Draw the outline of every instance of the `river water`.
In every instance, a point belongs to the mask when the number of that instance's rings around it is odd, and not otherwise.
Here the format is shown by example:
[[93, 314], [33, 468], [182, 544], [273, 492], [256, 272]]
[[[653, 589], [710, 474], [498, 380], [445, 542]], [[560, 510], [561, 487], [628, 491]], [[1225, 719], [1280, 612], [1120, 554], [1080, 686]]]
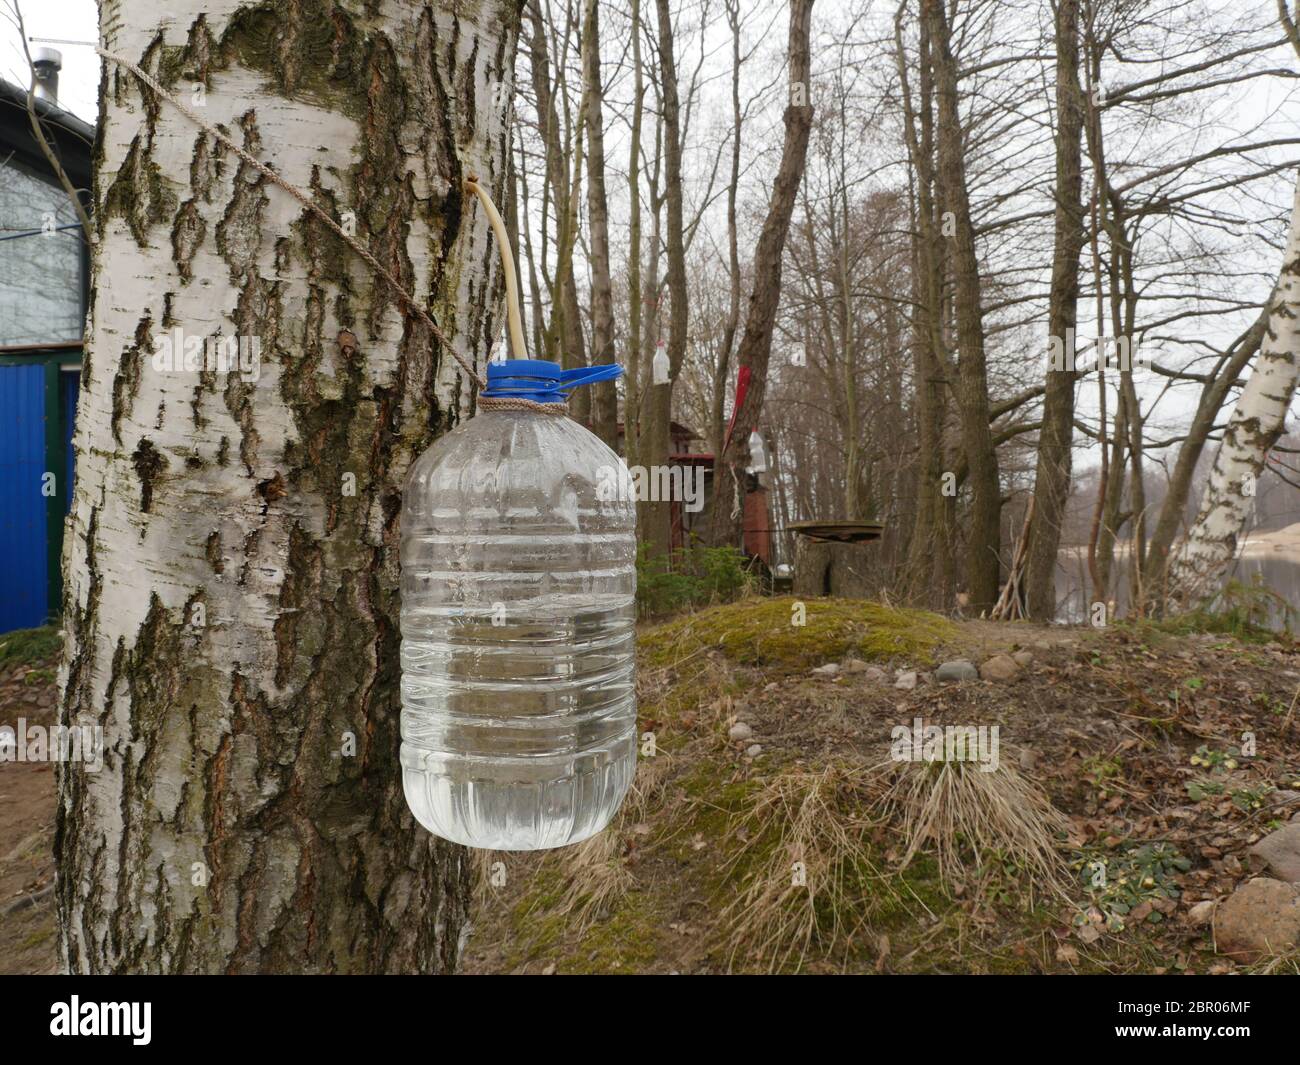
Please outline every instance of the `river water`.
[[[1260, 605], [1268, 607], [1266, 622], [1270, 627], [1280, 630], [1286, 626], [1288, 607], [1295, 612], [1290, 615], [1291, 630], [1300, 630], [1300, 551], [1290, 546], [1248, 544], [1246, 549], [1229, 570], [1229, 576], [1244, 585], [1250, 585], [1257, 580], [1262, 587], [1276, 594], [1286, 605], [1260, 597]], [[1057, 594], [1061, 604], [1058, 610], [1058, 620], [1073, 623], [1083, 622], [1087, 615], [1087, 602], [1090, 597], [1085, 548], [1062, 549], [1058, 565]], [[1129, 600], [1127, 562], [1123, 555], [1118, 555], [1114, 566], [1118, 587], [1115, 592], [1116, 610], [1120, 617], [1126, 614]]]

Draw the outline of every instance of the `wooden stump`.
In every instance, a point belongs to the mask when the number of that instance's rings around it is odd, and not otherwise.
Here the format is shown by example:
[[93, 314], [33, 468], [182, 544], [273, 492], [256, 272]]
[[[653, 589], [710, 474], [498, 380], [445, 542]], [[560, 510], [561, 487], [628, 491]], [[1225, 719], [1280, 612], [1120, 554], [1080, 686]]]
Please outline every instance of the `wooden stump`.
[[850, 598], [867, 598], [871, 587], [870, 572], [871, 561], [868, 545], [817, 542], [801, 536], [797, 539], [792, 594], [803, 597], [832, 596]]

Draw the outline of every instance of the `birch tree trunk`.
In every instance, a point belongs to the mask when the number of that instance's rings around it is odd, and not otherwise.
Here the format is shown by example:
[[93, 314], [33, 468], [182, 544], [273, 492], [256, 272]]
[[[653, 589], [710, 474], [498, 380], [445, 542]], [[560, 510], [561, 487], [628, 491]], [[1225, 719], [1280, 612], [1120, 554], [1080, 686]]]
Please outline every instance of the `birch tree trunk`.
[[[101, 84], [91, 320], [76, 438], [79, 476], [66, 540], [65, 649], [61, 675], [63, 723], [104, 727], [103, 770], [62, 763], [56, 831], [61, 954], [72, 972], [439, 971], [454, 967], [465, 928], [470, 873], [465, 852], [429, 837], [407, 813], [399, 778], [398, 519], [402, 481], [411, 459], [468, 411], [469, 382], [389, 289], [312, 214], [112, 63]], [[471, 211], [460, 182], [471, 170], [502, 194], [519, 9], [508, 0], [469, 5], [386, 0], [249, 4], [240, 0], [103, 0], [103, 46], [134, 61], [340, 220], [421, 300], [466, 355], [482, 360], [494, 335], [500, 278], [483, 214]], [[160, 334], [173, 341], [237, 338], [247, 359], [235, 372], [154, 358]]]
[[1217, 417], [1233, 384], [1258, 352], [1267, 327], [1272, 297], [1258, 318], [1219, 358], [1218, 364], [1198, 399], [1196, 410], [1178, 455], [1146, 554], [1144, 568], [1146, 593], [1150, 606], [1158, 611], [1162, 607], [1171, 547], [1182, 523], [1196, 467]]
[[1171, 598], [1185, 600], [1213, 594], [1233, 557], [1254, 507], [1255, 490], [1269, 452], [1283, 432], [1286, 416], [1296, 392], [1300, 361], [1300, 188], [1298, 184], [1278, 283], [1272, 295], [1267, 324], [1256, 363], [1235, 405], [1204, 491], [1200, 509], [1170, 576]]

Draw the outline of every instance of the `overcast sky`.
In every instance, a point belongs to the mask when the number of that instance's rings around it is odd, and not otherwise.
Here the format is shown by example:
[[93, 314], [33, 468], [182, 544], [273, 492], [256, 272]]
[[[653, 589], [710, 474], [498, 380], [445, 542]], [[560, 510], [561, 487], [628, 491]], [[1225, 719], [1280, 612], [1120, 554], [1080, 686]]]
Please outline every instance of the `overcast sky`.
[[[95, 0], [18, 0], [29, 37], [46, 37], [96, 42], [98, 34], [98, 14]], [[63, 54], [59, 93], [61, 106], [92, 124], [96, 117], [100, 61], [92, 46], [53, 45]], [[29, 81], [19, 35], [12, 19], [12, 6], [15, 0], [0, 0], [0, 8], [8, 17], [0, 20], [0, 73], [7, 81], [25, 86]]]

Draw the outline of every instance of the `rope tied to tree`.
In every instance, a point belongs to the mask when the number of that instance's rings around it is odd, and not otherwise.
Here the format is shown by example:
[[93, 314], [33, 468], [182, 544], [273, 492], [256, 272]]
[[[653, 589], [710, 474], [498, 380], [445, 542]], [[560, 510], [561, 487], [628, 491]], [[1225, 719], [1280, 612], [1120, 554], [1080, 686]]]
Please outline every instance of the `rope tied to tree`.
[[[191, 121], [315, 215], [371, 268], [395, 293], [406, 311], [418, 319], [441, 346], [451, 354], [465, 372], [483, 391], [489, 383], [468, 359], [459, 352], [429, 313], [387, 268], [370, 251], [306, 193], [288, 181], [214, 125], [201, 118], [134, 62], [96, 45], [95, 50], [100, 56], [129, 71]], [[505, 277], [508, 322], [513, 348], [518, 358], [526, 358], [516, 272], [507, 232], [497, 209], [474, 173], [465, 178], [465, 185], [483, 204], [501, 256]], [[501, 411], [516, 410], [558, 415], [568, 414], [567, 400], [563, 398], [543, 402], [517, 397], [496, 397], [479, 395], [479, 409]]]

